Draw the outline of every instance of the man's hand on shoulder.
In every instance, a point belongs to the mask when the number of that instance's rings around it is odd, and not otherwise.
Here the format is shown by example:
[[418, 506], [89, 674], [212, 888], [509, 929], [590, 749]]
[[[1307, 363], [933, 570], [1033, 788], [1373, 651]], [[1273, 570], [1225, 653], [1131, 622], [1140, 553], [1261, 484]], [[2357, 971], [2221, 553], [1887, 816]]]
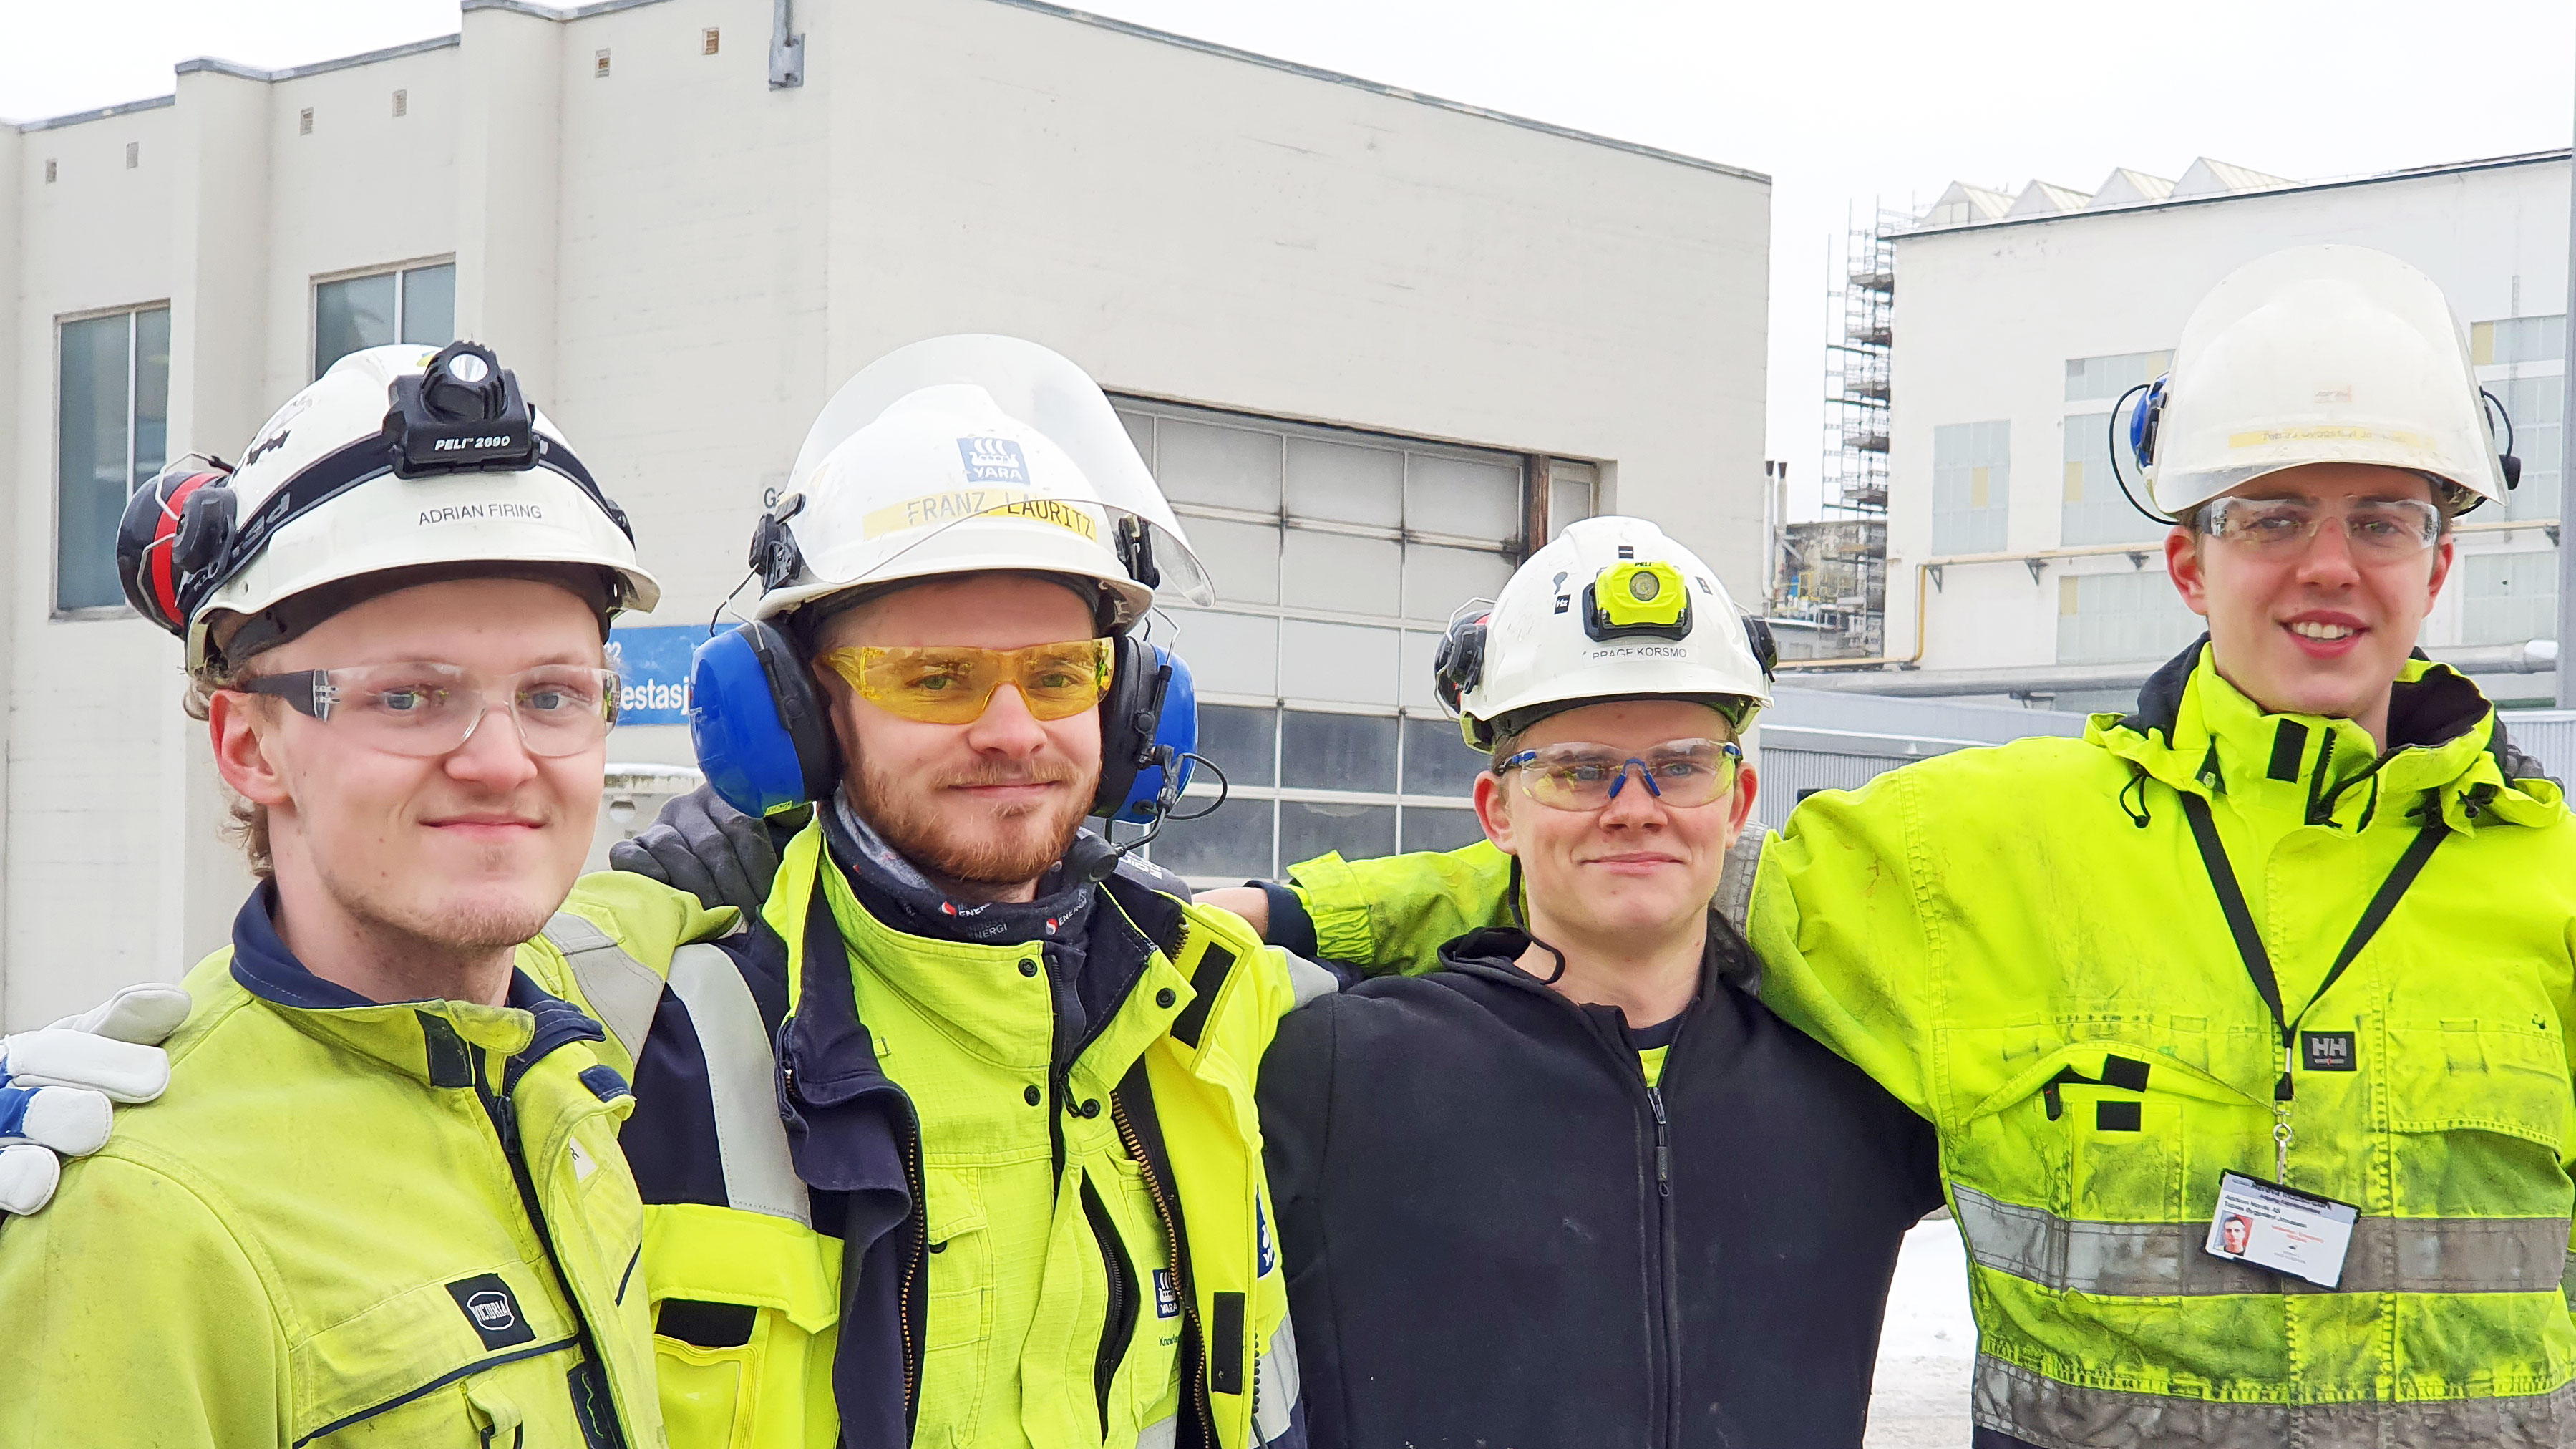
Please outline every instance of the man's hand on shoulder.
[[614, 869], [640, 874], [694, 895], [709, 909], [732, 905], [756, 916], [765, 903], [779, 864], [779, 853], [767, 822], [735, 809], [706, 785], [667, 801], [653, 825], [610, 848], [609, 861]]
[[61, 1158], [90, 1155], [105, 1145], [113, 1128], [113, 1103], [149, 1103], [166, 1091], [171, 1068], [160, 1044], [185, 1021], [192, 1004], [186, 990], [174, 985], [146, 984], [124, 988], [93, 1010], [38, 1030], [0, 1037], [0, 1213], [30, 1215], [45, 1207], [59, 1182]]

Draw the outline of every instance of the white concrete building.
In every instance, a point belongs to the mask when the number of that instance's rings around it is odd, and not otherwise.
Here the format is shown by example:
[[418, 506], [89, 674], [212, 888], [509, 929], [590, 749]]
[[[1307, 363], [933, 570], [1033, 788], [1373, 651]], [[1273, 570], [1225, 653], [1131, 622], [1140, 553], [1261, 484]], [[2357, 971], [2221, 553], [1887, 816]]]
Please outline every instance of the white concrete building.
[[2379, 247], [2418, 265], [2442, 286], [2471, 331], [2481, 377], [2511, 413], [2524, 473], [2509, 506], [2482, 508], [2462, 524], [2460, 568], [2427, 626], [2426, 647], [2470, 666], [2502, 701], [2547, 699], [2554, 685], [2524, 645], [2556, 638], [2554, 537], [2560, 509], [2559, 444], [2569, 204], [2569, 153], [2563, 150], [2306, 185], [2203, 158], [2175, 181], [2117, 169], [2092, 194], [2035, 183], [2016, 199], [1962, 184], [1945, 193], [1920, 228], [1897, 237], [1885, 653], [1903, 673], [1834, 674], [1801, 681], [1885, 692], [2043, 697], [2060, 710], [2125, 707], [2142, 677], [2201, 631], [2166, 578], [2158, 545], [2165, 532], [2123, 500], [2110, 474], [2112, 407], [2127, 389], [2158, 376], [2193, 305], [2223, 275], [2251, 259], [2294, 245], [2332, 241]]
[[[273, 74], [210, 60], [181, 65], [176, 96], [0, 129], [0, 679], [0, 1027], [32, 1025], [130, 979], [171, 976], [223, 940], [248, 881], [216, 830], [222, 803], [197, 730], [181, 717], [177, 645], [123, 609], [106, 551], [125, 492], [178, 451], [237, 452], [267, 413], [348, 345], [468, 335], [495, 345], [629, 513], [667, 592], [659, 615], [622, 639], [640, 720], [676, 720], [675, 661], [741, 578], [751, 518], [782, 480], [812, 413], [842, 379], [888, 348], [935, 333], [994, 330], [1049, 343], [1131, 401], [1131, 424], [1221, 580], [1216, 611], [1174, 611], [1236, 799], [1161, 848], [1188, 871], [1239, 877], [1332, 845], [1353, 853], [1460, 838], [1460, 746], [1430, 706], [1426, 659], [1444, 619], [1565, 518], [1609, 506], [1656, 516], [1733, 578], [1754, 576], [1760, 545], [1769, 183], [1762, 176], [1018, 0], [843, 0], [794, 6], [801, 48], [774, 34], [769, 0], [613, 0], [558, 12], [519, 0], [465, 0], [461, 35]], [[689, 759], [683, 726], [621, 725], [611, 757], [640, 765]]]

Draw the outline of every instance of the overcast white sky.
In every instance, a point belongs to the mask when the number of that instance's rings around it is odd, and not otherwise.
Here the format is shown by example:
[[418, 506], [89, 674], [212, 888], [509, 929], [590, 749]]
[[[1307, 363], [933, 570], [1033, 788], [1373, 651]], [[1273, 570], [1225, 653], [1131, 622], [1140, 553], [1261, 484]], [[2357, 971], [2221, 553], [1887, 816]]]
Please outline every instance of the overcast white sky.
[[[2115, 164], [2173, 177], [2199, 154], [2305, 180], [2568, 145], [2576, 115], [2576, 6], [2565, 0], [2499, 0], [2437, 6], [2432, 0], [2180, 0], [2113, 6], [2027, 0], [1847, 0], [1833, 5], [1664, 0], [1095, 0], [1092, 10], [1409, 88], [1760, 170], [1775, 178], [1768, 455], [1786, 460], [1809, 513], [1819, 466], [1827, 242], [1876, 201], [1927, 203], [1953, 178], [2015, 190], [2034, 177], [2090, 191]], [[0, 0], [0, 116], [29, 119], [170, 92], [175, 61], [205, 54], [276, 68], [454, 31], [456, 0]]]

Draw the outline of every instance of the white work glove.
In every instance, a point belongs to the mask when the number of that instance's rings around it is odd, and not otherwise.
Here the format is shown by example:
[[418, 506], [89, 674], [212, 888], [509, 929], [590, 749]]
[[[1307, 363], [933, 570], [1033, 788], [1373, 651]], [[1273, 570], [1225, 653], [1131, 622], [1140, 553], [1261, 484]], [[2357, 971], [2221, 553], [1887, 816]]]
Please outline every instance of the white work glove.
[[0, 1214], [33, 1214], [47, 1203], [59, 1182], [61, 1158], [89, 1155], [104, 1146], [112, 1130], [113, 1103], [146, 1103], [160, 1096], [169, 1084], [169, 1060], [159, 1044], [182, 1024], [192, 1005], [186, 990], [174, 985], [150, 984], [126, 987], [90, 1011], [38, 1030], [0, 1037]]

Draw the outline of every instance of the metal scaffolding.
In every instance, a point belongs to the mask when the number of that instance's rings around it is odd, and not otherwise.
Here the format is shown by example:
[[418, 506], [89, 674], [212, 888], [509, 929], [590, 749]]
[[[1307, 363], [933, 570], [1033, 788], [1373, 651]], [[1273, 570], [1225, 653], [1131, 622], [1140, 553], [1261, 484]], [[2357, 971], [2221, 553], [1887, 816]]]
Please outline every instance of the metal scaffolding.
[[1829, 318], [1832, 329], [1826, 353], [1826, 508], [1838, 511], [1883, 517], [1887, 507], [1889, 426], [1895, 286], [1895, 236], [1914, 225], [1912, 216], [1879, 206], [1873, 224], [1848, 228], [1838, 280], [1830, 292]]
[[1774, 597], [1774, 616], [1811, 621], [1817, 629], [1811, 657], [1869, 657], [1879, 654], [1883, 640], [1892, 363], [1895, 298], [1895, 237], [1915, 224], [1913, 215], [1877, 206], [1870, 224], [1848, 226], [1829, 294], [1825, 389], [1823, 506], [1832, 517], [1783, 529], [1783, 584]]

